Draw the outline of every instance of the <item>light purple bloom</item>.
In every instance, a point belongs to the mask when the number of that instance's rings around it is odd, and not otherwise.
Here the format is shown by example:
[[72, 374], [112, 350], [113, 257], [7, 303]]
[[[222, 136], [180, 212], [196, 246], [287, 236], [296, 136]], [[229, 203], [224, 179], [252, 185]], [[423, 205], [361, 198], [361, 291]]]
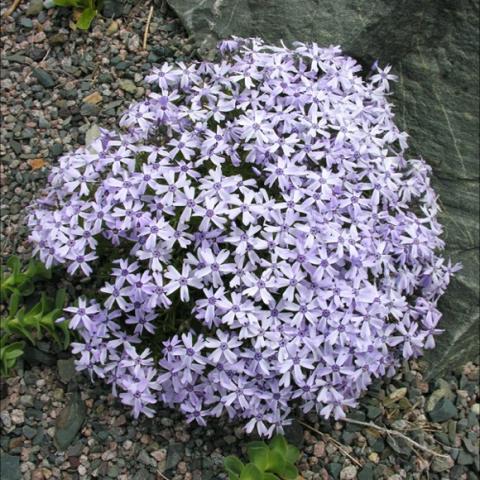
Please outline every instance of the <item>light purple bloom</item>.
[[[84, 339], [72, 346], [79, 358], [77, 368], [104, 380], [123, 403], [131, 407], [134, 415], [152, 416], [157, 402], [181, 409], [189, 420], [205, 425], [209, 418], [224, 415], [242, 421], [247, 431], [269, 436], [291, 422], [293, 407], [340, 419], [377, 376], [393, 375], [400, 362], [434, 346], [441, 316], [436, 304], [459, 267], [444, 259], [436, 195], [430, 184], [431, 168], [422, 160], [407, 158], [407, 135], [396, 127], [390, 97], [391, 67], [380, 68], [377, 63], [368, 77], [360, 76], [361, 66], [338, 48], [298, 43], [292, 48], [268, 46], [259, 39], [233, 39], [220, 42], [220, 61], [161, 65], [145, 78], [154, 91], [131, 105], [120, 121], [121, 133], [104, 130], [91, 147], [63, 155], [50, 174], [46, 197], [36, 203], [28, 219], [34, 251], [47, 266], [63, 264], [68, 273], [91, 277], [107, 270], [110, 274], [93, 302], [80, 298], [78, 306], [66, 308], [71, 327]], [[164, 342], [162, 352], [158, 352], [158, 335], [173, 324], [180, 332]], [[110, 247], [111, 258], [105, 260], [105, 245]]]

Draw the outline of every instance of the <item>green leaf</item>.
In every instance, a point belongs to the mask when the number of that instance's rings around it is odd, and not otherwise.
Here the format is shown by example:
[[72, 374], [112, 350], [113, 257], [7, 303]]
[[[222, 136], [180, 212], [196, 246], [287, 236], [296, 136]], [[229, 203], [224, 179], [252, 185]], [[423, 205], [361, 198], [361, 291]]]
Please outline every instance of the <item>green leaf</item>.
[[9, 339], [10, 339], [11, 333], [6, 330], [2, 324], [2, 330], [0, 330], [0, 348], [2, 348], [8, 343]]
[[43, 292], [42, 292], [40, 301], [41, 307], [41, 311], [40, 309], [41, 314], [45, 314], [49, 312], [51, 308], [51, 303], [48, 298], [46, 294]]
[[56, 6], [65, 7], [79, 7], [78, 0], [54, 0], [53, 2]]
[[247, 446], [247, 450], [250, 462], [254, 463], [261, 471], [265, 471], [267, 467], [268, 463], [269, 449], [267, 445], [263, 442], [252, 442]]
[[92, 8], [87, 8], [85, 9], [84, 9], [81, 15], [76, 24], [76, 26], [80, 29], [84, 30], [88, 30], [90, 27], [91, 23], [97, 14], [97, 10]]
[[13, 276], [19, 275], [21, 267], [21, 263], [20, 260], [18, 256], [10, 256], [6, 263], [7, 265], [11, 270]]
[[276, 435], [272, 440], [270, 444], [270, 448], [278, 452], [283, 456], [285, 456], [287, 452], [287, 450], [288, 444], [284, 437], [280, 435]]
[[266, 472], [263, 474], [263, 480], [279, 480], [279, 477], [272, 473]]
[[291, 464], [295, 464], [298, 460], [300, 456], [300, 451], [295, 447], [291, 445], [287, 445], [287, 450], [285, 456], [287, 463]]
[[244, 466], [242, 462], [235, 456], [227, 456], [224, 460], [224, 466], [226, 470], [229, 475], [237, 475], [237, 479], [241, 473]]
[[10, 298], [9, 307], [9, 315], [10, 317], [14, 317], [17, 312], [18, 312], [20, 301], [21, 296], [19, 291], [15, 290]]
[[256, 465], [249, 463], [243, 469], [240, 476], [240, 480], [263, 480], [263, 473], [258, 469]]
[[57, 291], [55, 302], [55, 306], [58, 310], [59, 309], [63, 310], [65, 304], [66, 294], [66, 290], [63, 288]]
[[7, 324], [7, 328], [12, 331], [14, 331], [20, 334], [26, 338], [34, 345], [35, 345], [35, 341], [28, 330], [21, 324], [17, 318], [12, 318], [14, 319], [9, 320]]
[[5, 302], [8, 298], [11, 293], [12, 289], [13, 281], [13, 277], [11, 276], [2, 276], [0, 279], [0, 301]]
[[5, 347], [5, 349], [3, 355], [6, 360], [14, 360], [23, 355], [24, 351], [24, 343], [22, 342], [15, 342]]
[[298, 477], [298, 471], [296, 467], [292, 465], [288, 464], [287, 464], [284, 469], [282, 475], [285, 479], [286, 480], [296, 480]]
[[268, 458], [268, 465], [266, 470], [273, 472], [280, 475], [282, 474], [285, 467], [286, 463], [284, 456], [276, 450], [270, 450]]
[[56, 325], [63, 333], [64, 338], [63, 345], [63, 349], [67, 349], [70, 343], [70, 331], [68, 327], [69, 323], [66, 319], [65, 321], [58, 323], [56, 323]]
[[28, 296], [30, 295], [34, 292], [35, 288], [33, 282], [29, 279], [27, 278], [19, 287], [20, 293], [24, 296]]
[[25, 273], [31, 280], [36, 280], [39, 278], [51, 279], [51, 273], [52, 273], [51, 269], [47, 269], [44, 264], [40, 261], [32, 259], [29, 264]]

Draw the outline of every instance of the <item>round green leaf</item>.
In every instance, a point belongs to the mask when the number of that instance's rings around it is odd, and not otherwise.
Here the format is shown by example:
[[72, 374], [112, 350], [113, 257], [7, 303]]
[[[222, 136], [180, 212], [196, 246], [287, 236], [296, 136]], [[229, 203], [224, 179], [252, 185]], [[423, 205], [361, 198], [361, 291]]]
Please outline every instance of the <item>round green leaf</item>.
[[247, 446], [247, 450], [249, 458], [249, 460], [253, 463], [262, 471], [266, 470], [268, 465], [269, 449], [265, 443], [261, 442], [252, 442]]
[[257, 466], [251, 463], [248, 463], [243, 469], [240, 476], [240, 480], [263, 480], [263, 473], [259, 470]]
[[298, 477], [298, 471], [296, 467], [292, 465], [288, 464], [284, 468], [282, 476], [287, 480], [296, 480]]
[[273, 472], [280, 475], [282, 474], [286, 464], [285, 457], [276, 450], [270, 450], [268, 457], [268, 464], [266, 470]]
[[271, 449], [272, 449], [278, 452], [283, 456], [285, 456], [287, 451], [288, 444], [283, 436], [279, 435], [276, 435], [272, 440], [270, 444]]
[[300, 456], [300, 451], [295, 447], [291, 445], [287, 445], [287, 449], [285, 457], [286, 461], [290, 464], [293, 464], [297, 462]]
[[80, 29], [84, 30], [88, 30], [91, 24], [91, 23], [97, 14], [97, 10], [96, 10], [92, 8], [88, 8], [84, 9], [79, 18], [76, 24], [76, 26]]
[[263, 474], [263, 480], [279, 480], [279, 477], [272, 473], [266, 472]]
[[227, 472], [227, 473], [237, 475], [237, 477], [240, 475], [244, 466], [242, 462], [235, 456], [227, 456], [224, 460], [224, 466]]

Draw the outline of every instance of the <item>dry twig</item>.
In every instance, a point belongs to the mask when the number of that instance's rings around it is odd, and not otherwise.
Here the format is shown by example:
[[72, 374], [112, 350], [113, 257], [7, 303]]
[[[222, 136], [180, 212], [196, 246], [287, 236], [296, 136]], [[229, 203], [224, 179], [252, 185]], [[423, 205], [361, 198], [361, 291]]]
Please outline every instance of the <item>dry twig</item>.
[[387, 435], [396, 436], [403, 439], [403, 440], [428, 453], [433, 456], [441, 457], [446, 458], [450, 457], [447, 455], [441, 454], [432, 450], [425, 446], [420, 444], [397, 430], [391, 430], [384, 427], [379, 426], [371, 422], [365, 422], [353, 419], [347, 417], [347, 418], [340, 419], [345, 422], [354, 424], [377, 430]]
[[3, 17], [6, 17], [12, 15], [19, 5], [21, 1], [22, 0], [14, 0], [11, 6], [7, 9], [3, 15]]
[[356, 465], [359, 467], [362, 467], [362, 464], [348, 452], [342, 444], [335, 439], [329, 435], [298, 419], [296, 420], [302, 425], [315, 433], [316, 433], [324, 438], [328, 441], [330, 441], [335, 444], [342, 453], [347, 457]]
[[149, 13], [147, 19], [146, 28], [144, 33], [143, 42], [143, 49], [145, 50], [147, 46], [147, 43], [150, 25], [151, 20], [153, 13], [153, 8], [154, 10], [153, 4], [150, 8]]

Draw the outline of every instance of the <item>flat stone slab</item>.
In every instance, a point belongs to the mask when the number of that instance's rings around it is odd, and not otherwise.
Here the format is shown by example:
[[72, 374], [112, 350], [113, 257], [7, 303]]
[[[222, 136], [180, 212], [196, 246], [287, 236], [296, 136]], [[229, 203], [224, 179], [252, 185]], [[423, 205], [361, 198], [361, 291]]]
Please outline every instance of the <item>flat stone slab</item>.
[[433, 377], [441, 371], [478, 359], [479, 299], [479, 125], [478, 106], [479, 102], [478, 3], [465, 0], [442, 2], [435, 0], [394, 2], [386, 0], [321, 0], [167, 0], [201, 50], [205, 52], [212, 48], [218, 40], [233, 35], [244, 37], [258, 36], [272, 43], [300, 41], [316, 41], [320, 46], [339, 45], [368, 69], [377, 58], [381, 65], [391, 64], [400, 81], [393, 88], [397, 126], [410, 134], [410, 156], [422, 156], [433, 167], [433, 182], [444, 209], [440, 219], [445, 228], [446, 256], [463, 263], [464, 269], [457, 274], [439, 305], [444, 317], [440, 326], [447, 331], [438, 339], [438, 347], [424, 357], [432, 364], [428, 374]]
[[62, 451], [66, 450], [73, 441], [83, 425], [86, 415], [86, 409], [85, 404], [82, 399], [79, 392], [74, 392], [71, 396], [67, 404], [56, 419], [54, 440], [58, 449]]
[[0, 476], [1, 480], [21, 480], [20, 463], [20, 457], [2, 453], [0, 456]]

